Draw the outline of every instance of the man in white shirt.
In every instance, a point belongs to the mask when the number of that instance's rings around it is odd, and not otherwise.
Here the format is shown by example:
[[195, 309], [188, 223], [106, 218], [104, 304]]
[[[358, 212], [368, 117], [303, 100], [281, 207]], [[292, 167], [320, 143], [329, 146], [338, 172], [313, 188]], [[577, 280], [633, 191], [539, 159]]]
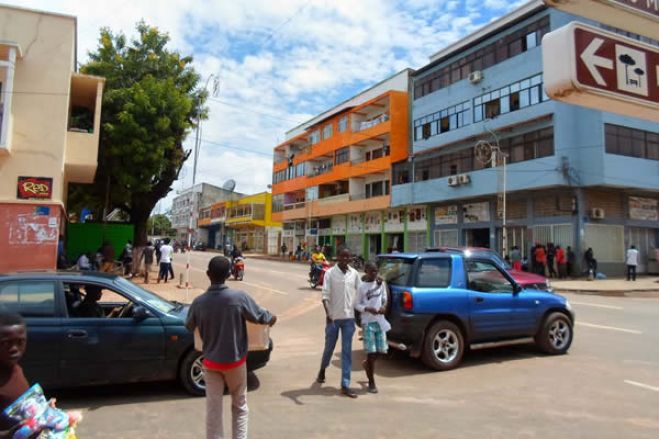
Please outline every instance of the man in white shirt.
[[638, 263], [638, 251], [633, 244], [631, 245], [626, 254], [627, 276], [627, 281], [631, 280], [636, 281], [636, 270]]
[[350, 383], [352, 340], [355, 330], [354, 309], [353, 305], [357, 289], [361, 282], [357, 271], [348, 265], [351, 258], [351, 253], [349, 249], [345, 248], [339, 251], [337, 258], [337, 264], [328, 270], [324, 277], [322, 293], [322, 301], [326, 314], [325, 345], [320, 368], [317, 378], [318, 383], [325, 383], [325, 370], [329, 365], [338, 338], [339, 330], [341, 331], [342, 350], [341, 357], [342, 374], [341, 379], [341, 394], [351, 398], [356, 398], [357, 394], [349, 388]]
[[164, 244], [160, 248], [161, 257], [160, 260], [159, 273], [157, 282], [159, 283], [162, 278], [166, 284], [168, 276], [171, 269], [171, 257], [173, 252], [174, 252], [173, 248], [170, 244], [170, 239], [165, 237]]

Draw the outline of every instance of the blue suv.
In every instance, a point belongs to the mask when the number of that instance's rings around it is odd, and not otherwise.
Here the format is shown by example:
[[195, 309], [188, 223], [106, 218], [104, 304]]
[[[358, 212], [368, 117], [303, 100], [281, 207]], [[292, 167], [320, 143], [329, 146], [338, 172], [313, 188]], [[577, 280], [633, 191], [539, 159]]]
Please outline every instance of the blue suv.
[[567, 352], [573, 339], [574, 314], [567, 299], [551, 292], [527, 289], [522, 289], [496, 259], [485, 254], [466, 252], [399, 253], [380, 255], [378, 261], [380, 274], [387, 282], [389, 290], [389, 308], [386, 314], [393, 327], [388, 334], [390, 346], [409, 352], [412, 357], [419, 358], [429, 367], [438, 370], [448, 370], [458, 366], [467, 348], [474, 349], [498, 345], [534, 341], [544, 351], [550, 354], [563, 354]]

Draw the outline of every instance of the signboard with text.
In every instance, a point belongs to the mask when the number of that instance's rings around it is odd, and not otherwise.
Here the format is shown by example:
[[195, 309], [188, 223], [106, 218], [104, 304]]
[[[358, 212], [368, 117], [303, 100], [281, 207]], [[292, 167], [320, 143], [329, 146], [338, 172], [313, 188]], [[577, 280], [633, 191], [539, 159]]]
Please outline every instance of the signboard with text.
[[610, 111], [659, 122], [659, 48], [642, 42], [576, 22], [572, 23], [546, 35], [543, 40], [543, 67], [546, 92], [553, 99], [597, 109]]
[[19, 176], [17, 183], [17, 199], [37, 199], [42, 200], [47, 199], [51, 199], [52, 195], [52, 187], [53, 179], [45, 177], [31, 177]]

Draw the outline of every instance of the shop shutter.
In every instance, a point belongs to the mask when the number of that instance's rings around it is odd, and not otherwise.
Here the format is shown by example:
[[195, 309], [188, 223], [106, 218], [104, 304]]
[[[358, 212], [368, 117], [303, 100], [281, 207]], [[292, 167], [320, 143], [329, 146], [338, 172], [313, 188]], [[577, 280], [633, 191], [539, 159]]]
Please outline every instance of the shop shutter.
[[585, 231], [584, 251], [590, 246], [593, 250], [595, 259], [599, 262], [613, 262], [620, 263], [624, 261], [624, 226], [586, 224]]

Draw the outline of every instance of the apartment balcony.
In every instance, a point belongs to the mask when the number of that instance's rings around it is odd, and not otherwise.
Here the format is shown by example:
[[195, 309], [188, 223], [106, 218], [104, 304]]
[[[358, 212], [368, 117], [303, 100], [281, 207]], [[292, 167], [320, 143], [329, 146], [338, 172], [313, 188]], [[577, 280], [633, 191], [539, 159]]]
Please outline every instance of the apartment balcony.
[[69, 125], [68, 129], [65, 156], [65, 174], [68, 182], [77, 183], [93, 183], [97, 167], [99, 141], [100, 123], [104, 78], [74, 73], [71, 78]]
[[351, 196], [347, 194], [316, 200], [310, 203], [308, 210], [307, 217], [325, 217], [335, 215], [364, 212], [368, 211], [385, 209], [389, 208], [390, 200], [390, 196], [388, 195], [369, 198], [365, 198], [362, 196]]

